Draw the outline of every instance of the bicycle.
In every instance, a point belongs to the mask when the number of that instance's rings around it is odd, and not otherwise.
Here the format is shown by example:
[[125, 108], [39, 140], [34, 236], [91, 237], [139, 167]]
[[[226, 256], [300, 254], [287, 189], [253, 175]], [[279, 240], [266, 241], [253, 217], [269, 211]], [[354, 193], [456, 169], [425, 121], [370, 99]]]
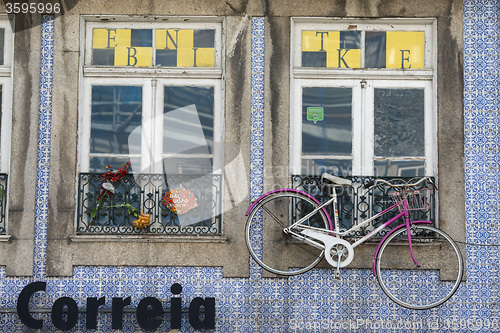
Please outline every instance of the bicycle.
[[[329, 264], [335, 268], [335, 278], [339, 278], [341, 268], [348, 266], [354, 258], [354, 248], [375, 236], [383, 229], [401, 219], [403, 222], [395, 226], [380, 240], [374, 254], [372, 269], [383, 291], [390, 299], [403, 307], [420, 310], [433, 308], [446, 302], [457, 290], [463, 277], [463, 259], [459, 248], [451, 237], [439, 229], [432, 226], [432, 221], [411, 219], [410, 211], [429, 210], [431, 206], [435, 186], [431, 178], [425, 177], [413, 183], [392, 183], [382, 179], [377, 179], [364, 185], [367, 192], [383, 185], [391, 186], [392, 205], [360, 223], [344, 231], [340, 230], [337, 206], [337, 190], [353, 185], [350, 180], [324, 173], [321, 178], [322, 185], [330, 189], [330, 198], [322, 203], [309, 194], [295, 189], [281, 189], [268, 192], [253, 202], [246, 213], [246, 244], [253, 259], [264, 269], [277, 275], [290, 276], [304, 273], [316, 266], [324, 257]], [[382, 216], [398, 208], [398, 213], [363, 237], [351, 243], [347, 240], [350, 234]], [[326, 209], [327, 205], [332, 205], [334, 224]], [[415, 189], [419, 185], [430, 186], [434, 188]], [[436, 261], [441, 259], [439, 269], [436, 269]], [[435, 257], [435, 249], [439, 249], [439, 258]], [[407, 246], [409, 250], [403, 250]]]

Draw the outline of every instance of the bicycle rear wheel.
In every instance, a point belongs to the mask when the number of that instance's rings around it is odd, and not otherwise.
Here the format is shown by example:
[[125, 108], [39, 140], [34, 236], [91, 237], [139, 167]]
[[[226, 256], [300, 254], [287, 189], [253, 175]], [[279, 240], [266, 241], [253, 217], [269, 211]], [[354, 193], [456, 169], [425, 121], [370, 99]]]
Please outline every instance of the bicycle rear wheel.
[[[404, 307], [418, 310], [429, 309], [441, 305], [453, 295], [461, 283], [463, 272], [463, 260], [459, 248], [450, 236], [438, 229], [428, 225], [412, 225], [411, 233], [414, 257], [421, 266], [417, 267], [411, 258], [406, 227], [404, 227], [388, 237], [382, 245], [376, 259], [376, 272], [378, 281], [382, 289], [391, 300]], [[435, 257], [436, 252], [440, 257]]]
[[[253, 209], [248, 216], [246, 224], [246, 244], [253, 259], [263, 268], [272, 273], [285, 276], [301, 274], [311, 269], [323, 259], [324, 250], [305, 243], [295, 236], [284, 233], [283, 229], [289, 226], [294, 222], [314, 211], [319, 206], [314, 200], [302, 194], [288, 191], [284, 191], [271, 194], [261, 200]], [[319, 210], [305, 220], [301, 224], [329, 230], [328, 220], [323, 210]]]

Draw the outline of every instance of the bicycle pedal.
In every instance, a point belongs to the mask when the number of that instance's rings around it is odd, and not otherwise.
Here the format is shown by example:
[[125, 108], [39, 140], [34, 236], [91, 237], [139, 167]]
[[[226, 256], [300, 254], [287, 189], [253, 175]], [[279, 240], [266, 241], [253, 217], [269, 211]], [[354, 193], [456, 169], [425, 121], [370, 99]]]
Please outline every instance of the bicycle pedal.
[[334, 279], [338, 279], [336, 280], [340, 279], [340, 271], [336, 270], [334, 275]]

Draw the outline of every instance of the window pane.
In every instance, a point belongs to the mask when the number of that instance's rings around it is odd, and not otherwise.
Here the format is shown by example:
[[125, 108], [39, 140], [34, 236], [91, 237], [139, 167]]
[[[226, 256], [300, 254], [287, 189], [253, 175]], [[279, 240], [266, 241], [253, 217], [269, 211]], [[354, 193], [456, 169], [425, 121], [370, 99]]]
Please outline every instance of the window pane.
[[93, 44], [92, 65], [117, 66], [152, 66], [152, 29], [93, 29]]
[[302, 103], [302, 155], [339, 155], [350, 156], [352, 152], [352, 88], [314, 87], [303, 88]]
[[128, 137], [133, 130], [141, 125], [142, 111], [142, 87], [132, 86], [92, 86], [92, 105], [91, 126], [90, 153], [123, 154], [129, 154]]
[[361, 31], [302, 31], [302, 67], [318, 67], [341, 68], [361, 68]]
[[132, 166], [135, 165], [140, 165], [140, 157], [126, 158], [106, 156], [101, 156], [95, 157], [95, 156], [90, 158], [89, 172], [106, 172], [106, 166], [110, 164], [115, 172], [118, 168], [121, 168], [123, 163], [130, 162]]
[[206, 175], [212, 173], [213, 168], [212, 164], [213, 160], [212, 158], [177, 158], [169, 157], [164, 166], [165, 167], [164, 172], [168, 175], [175, 175], [179, 174], [186, 175]]
[[391, 31], [386, 33], [387, 42], [386, 47], [386, 68], [407, 69], [411, 68], [415, 69], [420, 68], [424, 68], [424, 48], [425, 40], [423, 31]]
[[378, 68], [411, 69], [424, 68], [424, 55], [425, 43], [423, 31], [416, 32], [408, 31], [392, 31], [388, 32], [380, 31], [367, 31], [365, 35], [365, 68]]
[[215, 30], [211, 29], [203, 30], [169, 29], [156, 30], [156, 65], [168, 67], [215, 67]]
[[4, 65], [4, 52], [5, 54], [4, 45], [4, 40], [5, 30], [2, 28], [0, 28], [0, 65]]
[[386, 68], [386, 32], [376, 31], [367, 31], [365, 35], [365, 68]]
[[342, 160], [320, 159], [302, 159], [301, 172], [302, 175], [320, 175], [325, 172], [338, 176], [352, 176], [352, 160]]
[[[164, 110], [165, 116], [164, 120], [163, 151], [166, 154], [186, 153], [205, 154], [211, 153], [213, 145], [214, 107], [214, 87], [187, 86], [164, 86]], [[172, 111], [173, 113], [167, 114]]]
[[[2, 122], [1, 124], [2, 116], [2, 112], [3, 112], [2, 108], [3, 94], [2, 85], [0, 85], [0, 128], [2, 128]], [[0, 162], [3, 157], [0, 151]], [[0, 147], [1, 145], [1, 140], [0, 142]], [[1, 134], [0, 136], [1, 138]]]
[[375, 140], [374, 149], [375, 156], [393, 157], [398, 156], [424, 156], [425, 152], [424, 143], [425, 128], [424, 127], [424, 89], [374, 89], [374, 136]]
[[387, 176], [392, 177], [408, 177], [425, 176], [425, 161], [405, 161], [383, 160], [378, 160], [374, 162], [374, 173], [375, 177], [383, 177]]

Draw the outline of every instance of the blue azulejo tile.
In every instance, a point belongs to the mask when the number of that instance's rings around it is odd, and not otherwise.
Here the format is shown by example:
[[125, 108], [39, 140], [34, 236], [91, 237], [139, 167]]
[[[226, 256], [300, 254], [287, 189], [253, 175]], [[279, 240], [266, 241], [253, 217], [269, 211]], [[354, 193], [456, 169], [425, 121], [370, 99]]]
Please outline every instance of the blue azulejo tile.
[[488, 166], [490, 163], [490, 151], [485, 149], [469, 149], [465, 151], [464, 157], [465, 167], [468, 168], [481, 167]]
[[493, 185], [491, 182], [490, 170], [486, 168], [485, 169], [483, 165], [483, 168], [470, 168], [465, 171], [466, 186], [473, 186], [477, 187], [484, 186], [488, 186]]
[[467, 99], [469, 99], [469, 97], [472, 104], [470, 111], [491, 111], [489, 100], [490, 94], [486, 92], [474, 92], [467, 95]]
[[[487, 19], [488, 33], [489, 36], [496, 36], [500, 35], [500, 21], [498, 16], [496, 17], [491, 17]], [[497, 0], [495, 0], [496, 3]], [[497, 52], [498, 54], [498, 49]]]
[[490, 137], [490, 132], [488, 131], [470, 131], [465, 134], [465, 144], [467, 148], [472, 149], [489, 149], [491, 144]]
[[475, 224], [466, 226], [467, 236], [469, 242], [477, 244], [483, 244], [487, 245], [492, 244], [492, 229], [491, 225], [477, 224], [473, 223]]
[[[497, 21], [500, 17], [500, 2], [498, 1], [491, 1], [490, 4], [490, 17], [493, 19], [497, 19]], [[500, 34], [497, 30], [497, 36]]]
[[491, 129], [494, 130], [500, 130], [500, 111], [497, 111], [495, 110], [491, 112]]
[[[488, 45], [487, 40], [480, 39], [476, 39], [473, 46], [479, 54], [466, 55], [464, 59], [464, 65], [467, 71], [467, 74], [489, 74], [490, 57], [488, 54]], [[481, 78], [475, 83], [480, 86], [486, 87], [485, 83], [480, 81]], [[478, 86], [477, 91], [482, 91]]]
[[479, 36], [475, 35], [469, 36], [465, 35], [464, 38], [464, 55], [483, 54], [488, 54], [490, 49], [493, 47], [492, 42], [494, 43], [496, 41], [488, 39], [488, 36]]
[[482, 131], [490, 129], [491, 117], [491, 112], [487, 111], [475, 111], [473, 112], [466, 112], [466, 116], [470, 117], [470, 130], [477, 131]]
[[472, 1], [464, 1], [464, 16], [467, 17], [488, 17], [489, 11], [489, 7], [487, 1], [478, 1], [474, 0]]
[[500, 93], [498, 92], [493, 93], [489, 94], [489, 101], [490, 109], [493, 111], [499, 111], [500, 109]]

